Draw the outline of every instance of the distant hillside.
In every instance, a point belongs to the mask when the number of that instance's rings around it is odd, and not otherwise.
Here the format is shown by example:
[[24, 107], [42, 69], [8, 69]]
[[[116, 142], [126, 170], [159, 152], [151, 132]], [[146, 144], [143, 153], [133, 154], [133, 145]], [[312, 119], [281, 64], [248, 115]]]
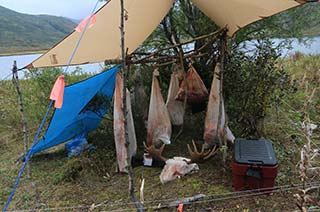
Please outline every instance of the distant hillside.
[[248, 36], [244, 38], [248, 40], [252, 39], [256, 39], [265, 37], [286, 38], [290, 38], [315, 37], [320, 36], [320, 3], [311, 3], [300, 6], [283, 12], [252, 24], [242, 29], [243, 34], [239, 33], [240, 34], [239, 39], [244, 39], [240, 36]]
[[62, 39], [72, 31], [77, 24], [67, 18], [45, 15], [32, 15], [22, 14], [0, 6], [0, 54], [13, 53], [17, 52], [38, 50], [47, 49]]
[[309, 36], [311, 37], [316, 36], [320, 36], [320, 3], [310, 3], [304, 5], [282, 13], [282, 14], [278, 15], [278, 19], [281, 20], [283, 24], [287, 26], [287, 30], [289, 33], [289, 31], [293, 33], [300, 30], [300, 36]]

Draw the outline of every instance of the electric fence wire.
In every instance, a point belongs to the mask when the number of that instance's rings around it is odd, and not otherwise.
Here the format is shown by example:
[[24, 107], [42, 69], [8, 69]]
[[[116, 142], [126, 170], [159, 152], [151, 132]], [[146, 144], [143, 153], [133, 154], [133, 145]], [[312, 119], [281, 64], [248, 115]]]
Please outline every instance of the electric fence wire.
[[[184, 205], [199, 204], [203, 204], [210, 203], [216, 201], [223, 201], [227, 200], [243, 198], [247, 197], [258, 196], [271, 193], [269, 192], [271, 191], [264, 191], [266, 192], [252, 193], [237, 196], [223, 197], [198, 201], [188, 202], [189, 203], [184, 203]], [[95, 209], [99, 207], [95, 206], [88, 206], [78, 205], [80, 206], [75, 206], [55, 208], [40, 209], [24, 210], [20, 210], [10, 211], [13, 212], [30, 212], [35, 210], [40, 211], [64, 211], [78, 209], [88, 209], [92, 208]], [[159, 209], [176, 207], [176, 205], [172, 205], [168, 204], [170, 205], [164, 205], [150, 206], [144, 207], [145, 210], [152, 209]], [[115, 212], [130, 211], [134, 210], [133, 206], [132, 208], [128, 208], [112, 210], [104, 211], [105, 212]], [[293, 190], [298, 188], [300, 187], [294, 187], [290, 188], [291, 187], [288, 188], [280, 189], [272, 191], [275, 193], [279, 192], [283, 192]], [[320, 185], [316, 185], [318, 186], [313, 188], [319, 188], [320, 186]], [[131, 203], [132, 205], [135, 203]], [[102, 212], [102, 210], [98, 210], [100, 211]]]
[[[249, 190], [229, 192], [221, 194], [211, 195], [204, 197], [208, 200], [200, 200], [205, 202], [211, 200], [209, 201], [213, 201], [220, 200], [223, 196], [224, 198], [228, 197], [237, 198], [243, 197], [249, 194], [259, 195], [262, 194], [270, 193], [271, 189], [272, 191], [273, 192], [279, 190], [288, 189], [290, 190], [303, 187], [303, 184], [300, 184], [296, 185], [290, 185], [278, 186], [270, 188], [265, 188]], [[144, 201], [145, 204], [152, 203], [165, 203], [182, 200], [184, 198], [174, 198], [170, 199], [158, 200]], [[320, 186], [320, 182], [315, 181], [318, 183], [311, 183], [307, 185], [311, 186]], [[99, 204], [96, 206], [110, 206], [110, 204]], [[133, 203], [126, 203], [126, 205], [135, 204]], [[116, 204], [112, 204], [113, 207]], [[198, 202], [196, 201], [195, 201], [191, 203]], [[120, 203], [116, 205], [121, 205]]]
[[[305, 136], [305, 132], [299, 127], [297, 125], [297, 123], [296, 123], [291, 119], [287, 116], [283, 116], [300, 132], [300, 133]], [[316, 148], [320, 149], [320, 144], [318, 144], [312, 139], [311, 138], [311, 142]], [[281, 109], [280, 109], [284, 114], [285, 112], [285, 111]]]
[[[298, 126], [298, 123], [296, 123], [291, 119], [287, 116], [284, 116], [295, 128], [305, 136], [305, 132]], [[281, 102], [282, 102], [291, 110], [296, 113], [302, 113], [296, 109], [287, 102], [285, 100], [281, 99], [280, 98]], [[320, 146], [319, 146], [320, 144], [315, 143], [313, 140], [311, 140], [312, 144], [316, 146], [318, 149]], [[279, 108], [277, 109], [279, 109], [284, 113], [282, 114], [286, 114], [284, 110]]]
[[[9, 73], [9, 74], [2, 78], [0, 81], [4, 81], [9, 79], [10, 76], [12, 76], [12, 73]], [[19, 69], [16, 71], [21, 71], [24, 69]]]
[[[316, 181], [303, 185], [305, 184], [288, 185], [278, 186], [262, 189], [258, 189], [241, 191], [229, 192], [221, 194], [215, 195], [206, 196], [204, 200], [199, 200], [191, 202], [184, 203], [184, 205], [197, 204], [202, 204], [209, 203], [217, 201], [222, 201], [243, 198], [247, 197], [258, 196], [266, 194], [283, 192], [303, 188], [304, 186], [311, 187], [314, 189], [320, 188], [320, 181]], [[106, 204], [102, 203], [95, 205], [82, 205], [65, 207], [53, 208], [37, 209], [17, 210], [7, 211], [10, 212], [21, 212], [42, 211], [64, 211], [76, 209], [83, 209], [107, 207], [112, 207], [119, 206], [117, 207], [125, 206], [127, 207], [131, 205], [133, 207], [135, 203], [133, 202], [125, 202], [127, 203], [119, 202], [115, 202]], [[158, 204], [157, 206], [148, 206], [143, 209], [157, 209], [171, 207], [169, 203], [178, 201], [182, 201], [183, 198], [173, 198], [169, 199], [162, 199], [146, 201], [145, 200], [144, 204], [154, 204], [154, 203]], [[122, 209], [105, 211], [106, 212], [118, 212], [132, 210], [135, 208], [126, 208]], [[160, 205], [159, 207], [159, 203], [166, 203], [169, 205]]]
[[12, 76], [12, 73], [11, 73], [7, 75], [0, 80], [0, 81], [4, 81], [9, 79], [10, 76]]
[[[7, 146], [10, 144], [8, 143], [13, 143], [20, 140], [23, 140], [23, 135], [20, 135], [22, 136], [15, 134], [17, 133], [10, 132], [12, 133], [9, 133], [5, 134], [7, 133], [0, 134], [0, 138], [2, 141], [6, 141], [4, 143], [0, 143], [0, 146]], [[32, 128], [27, 130], [29, 131], [27, 132], [35, 131], [31, 134], [29, 134], [30, 137], [34, 137], [36, 135], [36, 131], [39, 128]], [[13, 137], [14, 136], [16, 137]]]
[[[232, 200], [233, 199], [245, 198], [249, 197], [258, 196], [271, 193], [270, 192], [270, 190], [256, 193], [258, 192], [249, 192], [251, 193], [243, 192], [248, 194], [246, 194], [231, 196], [220, 197], [212, 198], [208, 198], [205, 200], [201, 200], [190, 202], [184, 203], [184, 205], [204, 204], [220, 201]], [[166, 205], [160, 206], [162, 205], [154, 206], [144, 207], [145, 210], [152, 209], [156, 209], [177, 207], [176, 205], [172, 205], [168, 204], [170, 205]], [[272, 191], [272, 192], [277, 193], [279, 192], [290, 191], [298, 188], [302, 188], [304, 186], [299, 186], [301, 187], [292, 187], [277, 189]], [[103, 211], [99, 210], [102, 212], [115, 212], [130, 211], [134, 209], [135, 208], [124, 208], [126, 209], [112, 210], [107, 211]], [[320, 188], [320, 184], [319, 184], [315, 186], [313, 187], [315, 188]]]

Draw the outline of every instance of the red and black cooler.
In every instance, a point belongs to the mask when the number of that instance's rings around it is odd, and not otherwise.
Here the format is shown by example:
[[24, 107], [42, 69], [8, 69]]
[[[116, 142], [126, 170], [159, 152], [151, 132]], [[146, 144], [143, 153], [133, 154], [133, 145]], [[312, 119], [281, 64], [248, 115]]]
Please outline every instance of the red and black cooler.
[[255, 190], [263, 192], [264, 191], [270, 191], [273, 189], [267, 189], [274, 187], [275, 179], [277, 175], [277, 170], [278, 166], [274, 150], [271, 142], [267, 140], [259, 139], [261, 140], [252, 140], [236, 139], [234, 146], [234, 156], [232, 164], [233, 180], [234, 189], [237, 191], [242, 190]]

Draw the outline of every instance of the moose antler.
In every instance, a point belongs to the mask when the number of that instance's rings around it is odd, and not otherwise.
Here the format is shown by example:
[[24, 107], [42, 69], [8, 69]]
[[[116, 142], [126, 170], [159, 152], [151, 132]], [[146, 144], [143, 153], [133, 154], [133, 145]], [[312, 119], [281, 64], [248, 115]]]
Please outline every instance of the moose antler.
[[153, 144], [149, 146], [148, 147], [146, 143], [144, 143], [145, 152], [146, 150], [149, 154], [151, 156], [155, 159], [159, 161], [163, 161], [164, 162], [168, 159], [164, 157], [163, 158], [162, 153], [165, 147], [165, 144], [162, 144], [162, 145], [159, 149], [155, 147], [155, 145]]
[[194, 151], [193, 152], [189, 144], [187, 144], [188, 150], [191, 157], [191, 161], [194, 162], [202, 162], [208, 159], [214, 155], [218, 151], [218, 147], [216, 145], [211, 149], [209, 149], [206, 153], [205, 150], [205, 144], [203, 144], [200, 152], [199, 152], [195, 143], [193, 139], [192, 141], [194, 149]]

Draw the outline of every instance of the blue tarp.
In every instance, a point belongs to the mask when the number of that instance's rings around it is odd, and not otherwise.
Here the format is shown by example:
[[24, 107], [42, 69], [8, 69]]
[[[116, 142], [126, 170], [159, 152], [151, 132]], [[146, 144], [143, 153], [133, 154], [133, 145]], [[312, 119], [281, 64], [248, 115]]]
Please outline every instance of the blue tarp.
[[90, 132], [98, 127], [104, 114], [106, 113], [112, 98], [114, 92], [116, 76], [119, 66], [116, 66], [107, 71], [101, 73], [83, 81], [66, 87], [64, 93], [64, 101], [61, 109], [55, 109], [54, 113], [48, 128], [42, 139], [31, 149], [32, 154], [39, 152], [63, 143], [84, 132]]

